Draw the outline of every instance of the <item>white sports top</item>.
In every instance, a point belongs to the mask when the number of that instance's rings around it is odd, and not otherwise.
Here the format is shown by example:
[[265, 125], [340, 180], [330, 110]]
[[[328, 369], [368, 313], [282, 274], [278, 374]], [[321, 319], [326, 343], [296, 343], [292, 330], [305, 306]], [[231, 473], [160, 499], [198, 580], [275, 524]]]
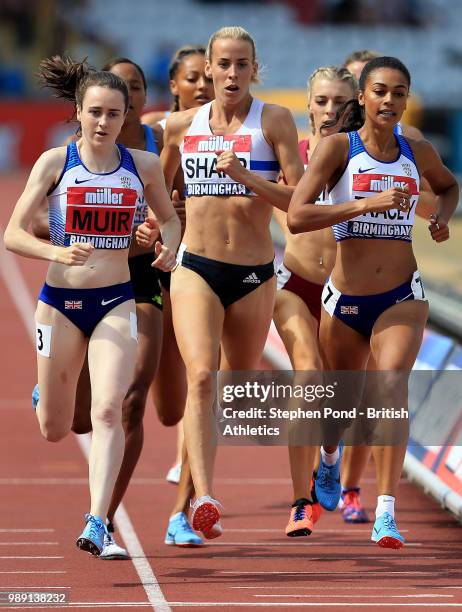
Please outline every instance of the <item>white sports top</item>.
[[407, 241], [412, 241], [412, 231], [416, 205], [418, 200], [420, 180], [413, 153], [406, 139], [401, 135], [394, 134], [399, 147], [399, 154], [396, 160], [392, 162], [379, 161], [367, 153], [358, 132], [349, 132], [349, 150], [348, 165], [340, 179], [329, 194], [330, 204], [338, 204], [357, 199], [366, 198], [394, 187], [402, 187], [407, 186], [411, 197], [411, 205], [408, 213], [397, 209], [393, 209], [383, 212], [375, 212], [365, 213], [354, 218], [334, 225], [333, 230], [336, 241], [340, 241], [353, 238], [366, 239], [389, 239]]
[[244, 122], [237, 132], [229, 135], [214, 135], [210, 128], [209, 121], [211, 106], [211, 102], [202, 106], [194, 116], [193, 120], [180, 148], [185, 185], [185, 197], [213, 195], [218, 196], [246, 196], [255, 195], [244, 185], [236, 182], [225, 174], [216, 171], [217, 157], [216, 152], [231, 150], [235, 153], [242, 165], [249, 170], [270, 181], [276, 181], [279, 174], [280, 167], [273, 150], [264, 137], [261, 125], [261, 117], [264, 103], [254, 97], [249, 112]]
[[137, 203], [144, 202], [143, 185], [136, 169], [132, 156], [124, 146], [117, 145], [120, 156], [120, 165], [114, 172], [99, 174], [89, 171], [81, 161], [76, 143], [72, 142], [67, 147], [66, 161], [58, 183], [48, 195], [50, 236], [53, 245], [69, 246], [77, 242], [91, 242], [96, 249], [125, 249], [129, 247]]

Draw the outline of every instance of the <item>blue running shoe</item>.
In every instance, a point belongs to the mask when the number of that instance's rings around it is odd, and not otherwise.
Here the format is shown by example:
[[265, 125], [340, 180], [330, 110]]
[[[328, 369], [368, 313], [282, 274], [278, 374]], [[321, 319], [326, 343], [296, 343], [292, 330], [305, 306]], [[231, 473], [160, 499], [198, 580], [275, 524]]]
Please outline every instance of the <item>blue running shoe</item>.
[[323, 461], [321, 456], [315, 480], [315, 491], [317, 499], [322, 507], [329, 511], [333, 511], [337, 508], [340, 498], [342, 489], [340, 481], [340, 468], [343, 449], [343, 444], [341, 441], [338, 446], [339, 450], [339, 458], [333, 466], [327, 466]]
[[32, 396], [32, 407], [35, 412], [39, 399], [39, 388], [38, 384], [36, 384], [33, 389]]
[[165, 538], [165, 544], [170, 545], [174, 545], [182, 547], [197, 547], [203, 544], [202, 540], [193, 530], [187, 519], [186, 515], [182, 512], [179, 512], [170, 518]]
[[398, 549], [402, 548], [405, 542], [405, 538], [399, 533], [395, 520], [388, 512], [386, 512], [378, 517], [375, 521], [371, 536], [371, 540], [380, 546], [386, 548]]
[[100, 555], [104, 546], [104, 536], [107, 535], [107, 530], [106, 526], [98, 516], [94, 516], [90, 514], [86, 514], [85, 517], [86, 525], [82, 533], [79, 537], [76, 542], [77, 547], [90, 553], [96, 556]]

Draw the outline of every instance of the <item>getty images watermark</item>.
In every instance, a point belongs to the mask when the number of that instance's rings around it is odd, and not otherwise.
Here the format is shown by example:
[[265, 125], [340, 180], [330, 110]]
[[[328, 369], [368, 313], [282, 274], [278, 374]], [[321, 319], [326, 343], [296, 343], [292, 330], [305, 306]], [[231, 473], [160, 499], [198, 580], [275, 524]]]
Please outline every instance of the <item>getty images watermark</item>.
[[[433, 414], [441, 412], [443, 405], [445, 419], [456, 420], [461, 414], [461, 406], [454, 404], [454, 386], [462, 392], [462, 378], [460, 372], [446, 380], [444, 386], [453, 390], [448, 397], [449, 408], [438, 393], [438, 398], [432, 397], [435, 372], [361, 372], [339, 371], [323, 372], [253, 371], [249, 372], [219, 372], [217, 378], [217, 424], [219, 444], [305, 445], [337, 443], [342, 438], [346, 444], [402, 445], [407, 443], [414, 422], [419, 425], [419, 436], [424, 431], [427, 438], [433, 438], [432, 444], [442, 443], [433, 427], [423, 427], [416, 414], [420, 411]], [[435, 404], [430, 410], [425, 402]]]

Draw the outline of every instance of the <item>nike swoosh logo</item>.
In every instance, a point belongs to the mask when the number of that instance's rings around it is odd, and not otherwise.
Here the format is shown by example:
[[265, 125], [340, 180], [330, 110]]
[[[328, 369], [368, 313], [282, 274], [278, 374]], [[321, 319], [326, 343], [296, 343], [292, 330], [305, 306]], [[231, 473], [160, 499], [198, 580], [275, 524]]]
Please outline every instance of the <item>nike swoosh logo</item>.
[[79, 184], [91, 181], [92, 180], [94, 179], [78, 180], [76, 177], [75, 182], [75, 184]]
[[370, 167], [372, 168], [363, 169], [359, 168], [358, 171], [360, 173], [364, 173], [369, 171], [375, 169], [375, 167]]
[[109, 304], [123, 297], [122, 295], [108, 300], [102, 299], [101, 301], [101, 305], [104, 306]]

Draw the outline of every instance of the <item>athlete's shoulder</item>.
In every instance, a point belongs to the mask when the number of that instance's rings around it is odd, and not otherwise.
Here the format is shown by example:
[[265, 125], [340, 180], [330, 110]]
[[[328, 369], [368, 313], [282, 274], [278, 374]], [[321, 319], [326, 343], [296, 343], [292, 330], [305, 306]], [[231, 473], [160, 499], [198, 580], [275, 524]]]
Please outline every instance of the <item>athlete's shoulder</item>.
[[37, 161], [35, 165], [37, 167], [43, 167], [44, 169], [48, 168], [52, 172], [57, 169], [62, 170], [66, 160], [67, 156], [67, 146], [60, 146], [48, 150], [41, 154]]
[[263, 113], [267, 118], [271, 118], [271, 120], [286, 120], [290, 118], [293, 122], [293, 117], [291, 111], [287, 108], [283, 106], [277, 104], [267, 103], [265, 101], [263, 108]]
[[313, 166], [319, 159], [323, 166], [327, 164], [331, 167], [343, 166], [348, 158], [349, 148], [349, 138], [347, 133], [338, 133], [323, 137], [318, 143], [311, 155], [309, 167]]
[[401, 126], [402, 131], [402, 135], [407, 139], [411, 139], [419, 141], [420, 140], [424, 140], [425, 138], [423, 134], [419, 129], [414, 126], [403, 124]]
[[167, 120], [164, 135], [164, 145], [174, 144], [178, 145], [181, 143], [182, 139], [191, 125], [195, 116], [201, 107], [193, 108], [183, 111], [178, 111], [170, 114]]
[[154, 164], [160, 163], [159, 160], [159, 156], [155, 153], [147, 151], [136, 149], [131, 148], [126, 150], [128, 151], [132, 157], [137, 169]]
[[321, 145], [326, 148], [333, 149], [337, 147], [343, 151], [349, 148], [350, 144], [350, 139], [347, 133], [336, 133], [323, 137], [318, 144], [316, 148], [318, 149]]

